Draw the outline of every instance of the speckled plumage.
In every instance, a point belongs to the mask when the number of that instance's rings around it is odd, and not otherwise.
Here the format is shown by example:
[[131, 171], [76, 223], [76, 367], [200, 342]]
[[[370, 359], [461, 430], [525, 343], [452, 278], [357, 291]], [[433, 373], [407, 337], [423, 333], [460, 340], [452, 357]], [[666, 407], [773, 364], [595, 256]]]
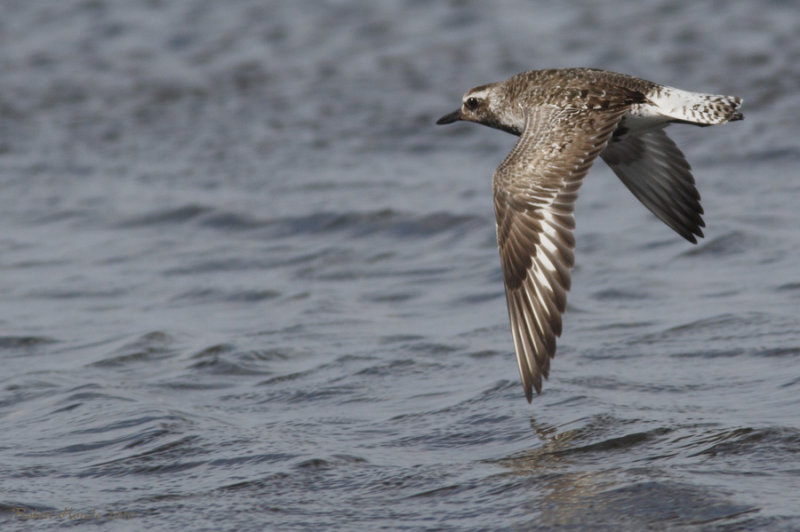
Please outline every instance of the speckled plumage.
[[461, 108], [441, 118], [437, 123], [444, 124], [460, 120], [471, 121], [519, 135], [520, 139], [494, 173], [493, 184], [498, 241], [512, 333], [521, 379], [529, 403], [534, 389], [541, 393], [541, 379], [549, 374], [550, 358], [554, 357], [570, 282], [570, 271], [574, 263], [573, 210], [581, 182], [598, 155], [604, 159], [633, 194], [663, 222], [692, 243], [703, 234], [702, 208], [689, 165], [680, 151], [663, 130], [674, 122], [708, 126], [741, 119], [740, 98], [689, 92], [626, 75], [595, 69], [576, 68], [532, 71], [518, 74], [503, 82], [474, 87], [463, 96]]

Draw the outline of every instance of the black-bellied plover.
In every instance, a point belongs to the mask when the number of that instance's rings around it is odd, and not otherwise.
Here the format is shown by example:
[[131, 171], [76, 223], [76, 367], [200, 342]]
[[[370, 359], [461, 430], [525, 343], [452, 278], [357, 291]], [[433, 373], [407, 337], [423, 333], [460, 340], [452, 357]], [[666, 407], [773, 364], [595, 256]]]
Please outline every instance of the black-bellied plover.
[[708, 126], [741, 119], [741, 98], [684, 91], [619, 73], [593, 69], [576, 68], [532, 71], [518, 74], [505, 81], [474, 87], [463, 96], [461, 108], [440, 118], [436, 124], [446, 124], [465, 119], [520, 136], [519, 140], [494, 173], [493, 185], [497, 235], [512, 333], [521, 379], [529, 403], [534, 389], [541, 393], [542, 376], [547, 377], [561, 331], [574, 256], [574, 206], [582, 180], [598, 155], [610, 166], [631, 192], [664, 223], [691, 242], [702, 236], [703, 212], [688, 162], [663, 129], [672, 122]]

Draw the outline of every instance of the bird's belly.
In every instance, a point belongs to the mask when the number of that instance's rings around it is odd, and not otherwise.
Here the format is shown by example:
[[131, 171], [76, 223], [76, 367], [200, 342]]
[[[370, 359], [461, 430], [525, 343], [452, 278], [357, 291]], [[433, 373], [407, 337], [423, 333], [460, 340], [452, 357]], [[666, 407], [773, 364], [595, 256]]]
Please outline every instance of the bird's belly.
[[654, 129], [659, 129], [667, 126], [671, 121], [671, 119], [658, 112], [658, 110], [655, 106], [646, 104], [641, 104], [632, 106], [630, 112], [626, 114], [620, 122], [618, 129], [624, 128], [629, 132], [634, 134]]
[[[631, 108], [631, 111], [622, 118], [610, 139], [610, 143], [618, 142], [630, 136], [637, 136], [645, 132], [665, 128], [671, 121], [662, 115], [657, 113], [652, 106], [637, 105]], [[642, 109], [645, 107], [650, 107], [650, 109]]]

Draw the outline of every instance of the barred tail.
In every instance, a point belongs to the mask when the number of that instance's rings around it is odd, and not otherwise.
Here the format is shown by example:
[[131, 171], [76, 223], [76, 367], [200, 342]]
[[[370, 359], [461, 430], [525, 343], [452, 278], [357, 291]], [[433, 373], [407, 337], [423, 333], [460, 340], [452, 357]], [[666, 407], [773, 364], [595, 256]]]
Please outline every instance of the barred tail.
[[684, 122], [703, 126], [723, 124], [727, 122], [743, 119], [743, 115], [738, 110], [742, 103], [742, 99], [738, 97], [691, 92], [669, 87], [659, 87], [647, 95], [648, 100], [655, 106], [660, 114], [677, 122]]

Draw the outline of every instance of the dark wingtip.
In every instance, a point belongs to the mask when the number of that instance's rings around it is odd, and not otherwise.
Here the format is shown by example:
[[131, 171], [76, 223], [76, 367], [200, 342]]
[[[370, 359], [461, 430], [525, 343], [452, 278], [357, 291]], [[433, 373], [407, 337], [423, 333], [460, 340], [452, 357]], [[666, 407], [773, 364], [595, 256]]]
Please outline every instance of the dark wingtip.
[[730, 121], [736, 121], [743, 120], [744, 118], [743, 114], [740, 112], [735, 112], [731, 117], [729, 120]]
[[698, 238], [703, 238], [704, 234], [700, 226], [701, 225], [705, 226], [701, 219], [701, 224], [697, 225], [689, 230], [680, 230], [676, 228], [674, 230], [690, 243], [694, 244], [698, 244]]

